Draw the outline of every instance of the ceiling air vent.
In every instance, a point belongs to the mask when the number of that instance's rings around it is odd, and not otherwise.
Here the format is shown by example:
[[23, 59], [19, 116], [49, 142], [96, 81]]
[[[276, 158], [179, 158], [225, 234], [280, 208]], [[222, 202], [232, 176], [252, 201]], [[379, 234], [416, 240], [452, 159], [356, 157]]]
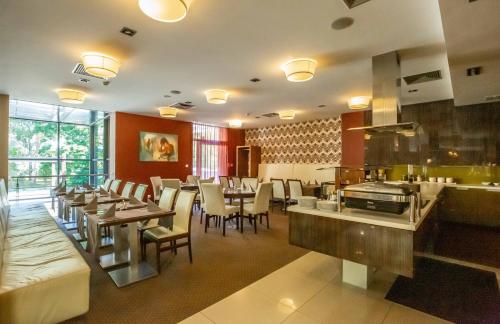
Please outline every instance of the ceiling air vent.
[[81, 75], [83, 76], [95, 78], [99, 79], [104, 80], [104, 78], [95, 76], [90, 74], [86, 73], [84, 67], [82, 63], [77, 63], [72, 71], [73, 74]]
[[440, 70], [435, 70], [437, 71], [434, 71], [403, 77], [407, 85], [411, 85], [426, 82], [442, 79], [441, 72]]
[[367, 2], [371, 0], [343, 0], [343, 1], [349, 9], [351, 9], [362, 4]]
[[272, 112], [274, 113], [269, 113], [261, 115], [264, 117], [272, 118], [273, 117], [278, 117], [279, 115], [280, 114], [276, 113]]
[[169, 106], [171, 107], [178, 108], [178, 109], [187, 110], [192, 109], [196, 107], [195, 105], [188, 101], [184, 102], [181, 102], [175, 103]]

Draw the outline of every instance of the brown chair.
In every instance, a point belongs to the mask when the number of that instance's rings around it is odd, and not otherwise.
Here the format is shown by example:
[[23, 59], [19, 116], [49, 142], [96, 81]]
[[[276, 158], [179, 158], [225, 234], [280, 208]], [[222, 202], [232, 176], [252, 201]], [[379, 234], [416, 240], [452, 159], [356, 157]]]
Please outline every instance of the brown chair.
[[[189, 191], [181, 191], [177, 198], [175, 206], [175, 212], [172, 229], [160, 225], [145, 231], [142, 250], [146, 252], [146, 247], [148, 243], [155, 243], [156, 247], [156, 260], [158, 273], [161, 273], [160, 256], [161, 251], [171, 250], [177, 255], [177, 249], [184, 246], [187, 246], [189, 250], [189, 259], [192, 264], [191, 228], [192, 209], [196, 193]], [[162, 247], [162, 244], [167, 242], [171, 245]], [[179, 243], [176, 241], [186, 239], [186, 241]]]

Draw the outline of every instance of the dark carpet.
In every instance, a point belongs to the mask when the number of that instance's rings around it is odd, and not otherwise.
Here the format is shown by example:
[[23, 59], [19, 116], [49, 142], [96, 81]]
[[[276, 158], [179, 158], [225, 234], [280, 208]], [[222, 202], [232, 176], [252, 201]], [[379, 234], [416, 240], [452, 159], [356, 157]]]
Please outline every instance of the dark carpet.
[[[85, 315], [72, 319], [67, 323], [175, 323], [184, 319], [235, 292], [285, 265], [308, 252], [308, 251], [288, 244], [288, 217], [281, 213], [276, 212], [270, 214], [270, 230], [263, 225], [258, 225], [258, 235], [254, 234], [249, 224], [245, 220], [245, 231], [242, 235], [234, 229], [227, 230], [226, 237], [222, 237], [222, 230], [211, 227], [205, 235], [203, 226], [199, 222], [198, 212], [193, 217], [192, 229], [193, 235], [193, 264], [189, 263], [187, 248], [180, 248], [177, 256], [164, 251], [161, 257], [162, 271], [159, 276], [122, 288], [117, 288], [106, 272], [101, 269], [90, 255], [80, 249], [92, 269], [90, 287], [90, 311]], [[155, 266], [155, 251], [152, 243], [148, 252], [148, 261]]]
[[457, 323], [500, 323], [500, 299], [498, 283], [494, 273], [430, 259], [424, 258], [417, 265], [413, 279], [399, 276], [386, 295], [386, 299], [436, 316]]

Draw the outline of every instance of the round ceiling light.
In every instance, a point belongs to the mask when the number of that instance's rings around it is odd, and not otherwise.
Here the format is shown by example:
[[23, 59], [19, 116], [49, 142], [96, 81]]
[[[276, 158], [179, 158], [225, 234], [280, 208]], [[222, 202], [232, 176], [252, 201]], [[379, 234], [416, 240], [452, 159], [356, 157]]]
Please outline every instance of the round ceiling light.
[[230, 120], [229, 122], [229, 126], [234, 128], [238, 128], [242, 126], [242, 121], [240, 120]]
[[279, 118], [283, 120], [290, 120], [294, 119], [295, 115], [295, 111], [294, 110], [291, 110], [287, 111], [279, 112]]
[[225, 104], [227, 101], [229, 94], [227, 91], [219, 89], [213, 89], [205, 91], [205, 95], [208, 103], [215, 104]]
[[349, 99], [348, 105], [350, 109], [356, 110], [368, 108], [370, 103], [370, 97], [364, 96], [356, 96], [358, 97], [353, 97]]
[[120, 64], [117, 59], [108, 55], [92, 52], [82, 53], [82, 58], [85, 72], [91, 75], [102, 78], [107, 79], [116, 77], [120, 67]]
[[86, 93], [82, 91], [70, 89], [58, 89], [57, 92], [60, 101], [65, 103], [76, 104], [81, 104], [83, 103], [85, 99]]
[[171, 107], [160, 107], [159, 109], [161, 118], [162, 117], [169, 118], [176, 118], [178, 110], [177, 108]]
[[186, 17], [188, 10], [190, 1], [182, 0], [138, 0], [139, 6], [143, 13], [155, 20], [162, 22], [167, 22], [171, 23], [180, 21]]
[[287, 80], [293, 82], [302, 82], [307, 81], [313, 78], [314, 76], [317, 64], [317, 61], [312, 59], [306, 58], [300, 58], [296, 59], [293, 59], [285, 63], [281, 67], [285, 73]]

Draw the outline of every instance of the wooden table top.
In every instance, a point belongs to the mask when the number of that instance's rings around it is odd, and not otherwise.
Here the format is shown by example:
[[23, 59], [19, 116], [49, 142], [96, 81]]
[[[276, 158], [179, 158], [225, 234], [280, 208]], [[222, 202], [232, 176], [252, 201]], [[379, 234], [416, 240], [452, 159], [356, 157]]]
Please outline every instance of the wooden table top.
[[[72, 207], [84, 206], [88, 204], [93, 199], [93, 195], [91, 194], [86, 194], [85, 197], [85, 201], [83, 202], [76, 202], [72, 200], [68, 199], [67, 199], [63, 196], [58, 198], [65, 200], [64, 201], [64, 203]], [[98, 200], [97, 199], [97, 204], [115, 203], [117, 202], [128, 201], [129, 199], [121, 196], [116, 198], [112, 198], [111, 196], [107, 196], [101, 197], [102, 196], [97, 196]]]
[[87, 214], [87, 217], [96, 219], [98, 225], [110, 226], [131, 223], [139, 221], [144, 221], [157, 218], [171, 216], [175, 216], [175, 211], [166, 211], [162, 210], [154, 211], [148, 211], [147, 208], [142, 208], [138, 209], [117, 210], [115, 213], [115, 217], [107, 219], [103, 219], [99, 218], [98, 214]]
[[255, 197], [256, 193], [252, 191], [248, 190], [235, 189], [231, 188], [227, 188], [223, 191], [225, 199], [226, 198], [248, 198]]

